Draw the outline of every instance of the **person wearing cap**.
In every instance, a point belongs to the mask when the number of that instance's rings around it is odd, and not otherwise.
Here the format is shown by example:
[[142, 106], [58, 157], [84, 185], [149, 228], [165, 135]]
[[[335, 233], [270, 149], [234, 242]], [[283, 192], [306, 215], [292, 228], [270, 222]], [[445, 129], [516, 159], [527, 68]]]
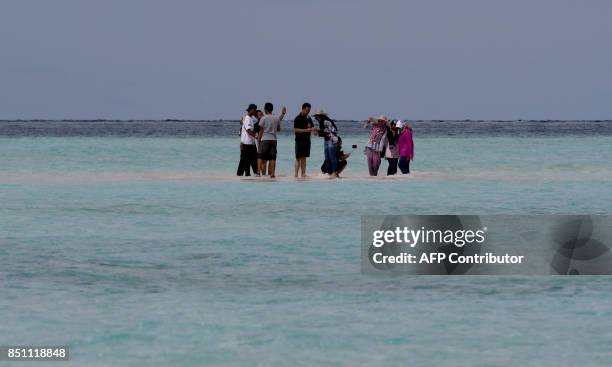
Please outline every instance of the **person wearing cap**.
[[254, 127], [256, 120], [256, 116], [257, 106], [254, 104], [250, 104], [246, 110], [247, 111], [246, 115], [242, 118], [240, 150], [240, 159], [237, 171], [237, 176], [250, 176], [250, 169], [252, 168], [254, 174], [258, 174], [257, 165], [257, 151], [255, 137]]
[[286, 108], [282, 107], [281, 115], [277, 117], [273, 113], [273, 103], [267, 102], [264, 107], [264, 115], [260, 122], [260, 130], [258, 136], [259, 143], [258, 158], [259, 173], [265, 175], [266, 163], [267, 161], [267, 172], [271, 178], [275, 178], [275, 168], [277, 153], [277, 138], [276, 134], [281, 130], [280, 124], [286, 113]]
[[387, 123], [388, 121], [386, 116], [380, 116], [377, 118], [370, 117], [368, 120], [368, 125], [371, 125], [371, 131], [368, 142], [365, 148], [365, 152], [367, 159], [368, 168], [370, 176], [377, 176], [381, 161], [381, 154], [383, 146], [382, 144], [382, 140], [387, 131]]
[[324, 148], [325, 160], [329, 162], [329, 170], [331, 178], [338, 178], [338, 168], [337, 145], [339, 140], [337, 128], [334, 121], [328, 115], [324, 110], [320, 110], [313, 115], [319, 124], [318, 136], [324, 138]]
[[303, 103], [301, 112], [294, 118], [295, 146], [294, 175], [296, 179], [300, 170], [301, 170], [301, 177], [306, 178], [306, 159], [310, 156], [311, 142], [311, 133], [314, 129], [312, 120], [309, 115], [312, 106], [308, 103]]
[[401, 132], [398, 140], [399, 160], [398, 166], [402, 174], [406, 174], [410, 173], [410, 161], [412, 161], [414, 157], [414, 153], [413, 132], [411, 127], [408, 123], [403, 123], [402, 126], [403, 128]]

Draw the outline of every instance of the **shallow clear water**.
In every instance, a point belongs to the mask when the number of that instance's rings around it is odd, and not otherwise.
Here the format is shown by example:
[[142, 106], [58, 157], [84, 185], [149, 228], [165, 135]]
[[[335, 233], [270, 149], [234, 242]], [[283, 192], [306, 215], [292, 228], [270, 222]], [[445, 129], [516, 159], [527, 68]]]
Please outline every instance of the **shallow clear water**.
[[[410, 177], [369, 179], [360, 149], [351, 157], [343, 180], [295, 182], [291, 177], [293, 144], [289, 136], [280, 137], [277, 183], [234, 178], [238, 155], [238, 138], [229, 132], [218, 136], [169, 134], [149, 138], [141, 136], [64, 136], [60, 134], [0, 136], [0, 344], [66, 344], [71, 346], [72, 360], [79, 365], [103, 366], [280, 365], [484, 365], [489, 366], [612, 365], [612, 277], [391, 277], [360, 274], [360, 215], [368, 214], [451, 213], [612, 213], [612, 136], [604, 134], [522, 134], [520, 138], [505, 134], [421, 135], [415, 125], [416, 157]], [[322, 143], [315, 140], [310, 167], [312, 175], [322, 159]], [[344, 135], [345, 146], [365, 143], [365, 132]]]

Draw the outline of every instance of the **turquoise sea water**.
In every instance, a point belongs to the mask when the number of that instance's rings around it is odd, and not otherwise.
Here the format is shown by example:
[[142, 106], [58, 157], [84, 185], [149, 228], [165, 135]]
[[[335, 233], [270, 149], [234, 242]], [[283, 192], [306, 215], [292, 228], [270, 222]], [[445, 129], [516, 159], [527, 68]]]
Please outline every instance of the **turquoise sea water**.
[[[298, 183], [291, 177], [293, 144], [289, 136], [280, 137], [277, 183], [235, 178], [239, 142], [235, 136], [161, 137], [2, 137], [0, 146], [0, 345], [70, 345], [72, 365], [107, 366], [282, 365], [556, 366], [563, 365], [607, 366], [612, 365], [612, 277], [509, 277], [375, 276], [360, 274], [360, 215], [373, 214], [612, 213], [612, 136], [419, 136], [416, 128], [416, 156], [410, 177], [369, 179], [361, 149], [352, 154], [343, 180], [314, 179]], [[310, 167], [311, 175], [322, 161], [322, 143], [315, 140]], [[365, 133], [344, 136], [345, 146], [365, 143]]]

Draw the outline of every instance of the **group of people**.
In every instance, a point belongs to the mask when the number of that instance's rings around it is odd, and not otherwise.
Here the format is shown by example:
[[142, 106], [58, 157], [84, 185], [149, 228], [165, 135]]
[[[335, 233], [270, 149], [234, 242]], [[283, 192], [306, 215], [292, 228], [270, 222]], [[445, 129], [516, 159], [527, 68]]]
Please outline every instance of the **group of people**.
[[410, 173], [410, 163], [414, 157], [414, 148], [412, 128], [409, 124], [400, 120], [394, 121], [389, 121], [384, 115], [377, 118], [369, 118], [367, 124], [371, 129], [370, 136], [365, 148], [365, 152], [370, 176], [377, 176], [382, 158], [385, 158], [388, 162], [387, 175], [396, 175], [398, 167], [403, 175]]
[[[273, 114], [273, 103], [267, 102], [264, 107], [264, 111], [259, 111], [254, 103], [249, 105], [241, 121], [240, 140], [240, 160], [237, 171], [238, 176], [251, 176], [251, 169], [255, 175], [275, 177], [277, 149], [277, 134], [281, 129], [281, 123], [287, 111], [284, 106], [279, 117]], [[338, 134], [338, 129], [334, 120], [323, 110], [319, 110], [313, 114], [316, 125], [310, 116], [311, 108], [310, 103], [304, 103], [300, 112], [294, 119], [295, 147], [294, 176], [306, 178], [307, 159], [310, 155], [312, 134], [324, 139], [324, 150], [325, 160], [321, 167], [322, 172], [332, 178], [338, 178], [347, 165], [347, 160], [353, 152], [345, 153], [342, 147], [342, 140]], [[414, 147], [411, 126], [401, 121], [389, 121], [384, 115], [377, 118], [369, 118], [366, 126], [372, 129], [364, 152], [367, 158], [368, 168], [370, 176], [377, 176], [382, 158], [388, 161], [387, 175], [396, 175], [398, 167], [403, 174], [410, 173], [410, 163], [414, 156]], [[353, 151], [358, 146], [352, 145]]]
[[269, 174], [273, 179], [275, 176], [275, 165], [277, 153], [277, 134], [281, 129], [281, 122], [286, 114], [286, 110], [283, 106], [280, 116], [273, 115], [273, 104], [268, 102], [264, 107], [264, 111], [258, 110], [256, 104], [249, 104], [246, 115], [241, 119], [240, 148], [240, 159], [237, 171], [237, 176], [250, 176], [251, 168], [255, 174], [259, 176]]

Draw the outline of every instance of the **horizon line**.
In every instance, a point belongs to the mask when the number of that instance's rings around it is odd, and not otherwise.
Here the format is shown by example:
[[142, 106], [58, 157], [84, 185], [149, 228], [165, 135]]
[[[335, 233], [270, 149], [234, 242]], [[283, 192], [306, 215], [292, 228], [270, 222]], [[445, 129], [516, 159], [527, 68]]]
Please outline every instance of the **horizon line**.
[[[173, 118], [159, 119], [108, 119], [104, 118], [86, 119], [75, 119], [71, 118], [63, 119], [35, 118], [31, 119], [0, 119], [0, 122], [212, 122], [239, 121], [239, 119], [228, 119], [224, 118], [216, 119], [177, 119]], [[612, 119], [401, 119], [414, 122], [612, 122]], [[336, 121], [351, 122], [363, 122], [367, 120], [363, 119], [336, 119]]]

